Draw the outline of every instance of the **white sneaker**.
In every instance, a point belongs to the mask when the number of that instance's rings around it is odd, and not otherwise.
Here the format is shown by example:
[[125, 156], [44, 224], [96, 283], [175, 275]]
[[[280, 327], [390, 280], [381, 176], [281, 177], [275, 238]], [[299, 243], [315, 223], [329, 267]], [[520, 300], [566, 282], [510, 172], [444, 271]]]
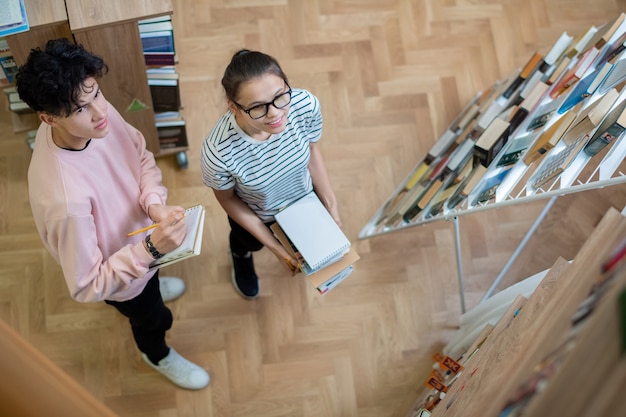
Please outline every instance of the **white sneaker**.
[[170, 277], [164, 276], [159, 278], [159, 287], [162, 298], [164, 302], [172, 301], [178, 298], [184, 293], [185, 289], [185, 284], [183, 280], [179, 278], [175, 277]]
[[198, 390], [207, 386], [210, 381], [210, 376], [205, 370], [179, 355], [174, 349], [170, 347], [170, 351], [167, 357], [160, 360], [158, 365], [154, 365], [145, 354], [142, 354], [144, 361], [153, 368], [158, 371], [177, 385], [183, 388], [193, 390]]

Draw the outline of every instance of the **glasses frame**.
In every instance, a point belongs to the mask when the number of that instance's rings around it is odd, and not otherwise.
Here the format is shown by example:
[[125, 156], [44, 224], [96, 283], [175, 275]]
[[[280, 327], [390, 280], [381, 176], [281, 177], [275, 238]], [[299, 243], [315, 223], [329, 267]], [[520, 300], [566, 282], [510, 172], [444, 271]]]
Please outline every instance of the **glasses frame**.
[[[270, 102], [257, 104], [247, 109], [238, 103], [234, 101], [233, 102], [238, 108], [244, 112], [253, 120], [257, 120], [262, 118], [266, 116], [269, 111], [269, 106], [271, 105], [277, 109], [282, 109], [286, 107], [291, 103], [291, 99], [292, 89], [287, 82], [286, 84], [288, 90], [274, 97], [274, 99]], [[282, 107], [276, 106], [275, 102], [278, 98], [285, 95], [289, 95], [289, 102]], [[261, 116], [257, 117], [253, 117], [250, 113], [252, 110], [261, 106], [265, 106], [265, 113]]]

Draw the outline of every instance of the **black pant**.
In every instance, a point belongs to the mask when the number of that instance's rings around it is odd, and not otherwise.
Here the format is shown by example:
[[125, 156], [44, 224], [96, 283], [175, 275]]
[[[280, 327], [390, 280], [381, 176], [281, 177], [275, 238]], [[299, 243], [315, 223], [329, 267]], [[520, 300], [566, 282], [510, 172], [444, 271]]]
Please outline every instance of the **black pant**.
[[158, 275], [158, 271], [148, 282], [142, 293], [133, 299], [121, 302], [117, 301], [106, 300], [105, 302], [114, 307], [122, 314], [128, 318], [130, 323], [135, 341], [140, 351], [146, 354], [150, 361], [156, 364], [169, 354], [169, 348], [165, 341], [165, 332], [170, 329], [173, 321], [173, 317], [171, 311], [164, 305], [159, 288]]
[[[246, 254], [250, 251], [254, 252], [262, 249], [264, 245], [250, 233], [231, 218], [228, 216], [228, 220], [231, 227], [231, 231], [229, 237], [230, 248], [232, 253], [242, 256]], [[269, 228], [274, 222], [272, 221], [264, 224]]]

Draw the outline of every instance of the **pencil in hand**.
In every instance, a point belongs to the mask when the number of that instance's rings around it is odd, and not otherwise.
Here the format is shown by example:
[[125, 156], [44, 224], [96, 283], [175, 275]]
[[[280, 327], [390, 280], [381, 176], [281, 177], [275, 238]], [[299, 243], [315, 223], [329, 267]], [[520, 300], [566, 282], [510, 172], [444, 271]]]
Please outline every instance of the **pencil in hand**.
[[151, 230], [155, 228], [160, 224], [158, 223], [154, 223], [154, 224], [131, 232], [127, 234], [127, 237], [133, 236], [138, 234], [144, 232]]
[[[160, 223], [154, 223], [154, 224], [128, 233], [126, 237], [130, 237], [153, 229], [159, 226]], [[182, 217], [179, 219], [171, 223], [172, 226], [176, 224], [186, 216], [186, 213], [183, 213]]]

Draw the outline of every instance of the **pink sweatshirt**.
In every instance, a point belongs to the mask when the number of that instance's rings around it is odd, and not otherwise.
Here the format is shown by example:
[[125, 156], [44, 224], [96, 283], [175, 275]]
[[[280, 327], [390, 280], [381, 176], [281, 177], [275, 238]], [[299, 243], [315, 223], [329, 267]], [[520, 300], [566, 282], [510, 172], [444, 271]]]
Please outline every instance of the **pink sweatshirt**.
[[92, 139], [87, 147], [79, 152], [59, 148], [52, 142], [51, 126], [42, 123], [38, 130], [28, 174], [30, 201], [35, 222], [44, 245], [61, 266], [71, 297], [80, 302], [95, 302], [105, 300], [125, 301], [139, 295], [154, 272], [148, 272], [148, 266], [154, 260], [142, 245], [143, 234], [127, 237], [127, 233], [153, 223], [146, 213], [150, 204], [166, 204], [167, 190], [162, 184], [161, 170], [156, 166], [153, 154], [147, 150], [143, 135], [123, 120], [120, 114], [109, 103], [108, 108], [109, 135], [100, 139]]

